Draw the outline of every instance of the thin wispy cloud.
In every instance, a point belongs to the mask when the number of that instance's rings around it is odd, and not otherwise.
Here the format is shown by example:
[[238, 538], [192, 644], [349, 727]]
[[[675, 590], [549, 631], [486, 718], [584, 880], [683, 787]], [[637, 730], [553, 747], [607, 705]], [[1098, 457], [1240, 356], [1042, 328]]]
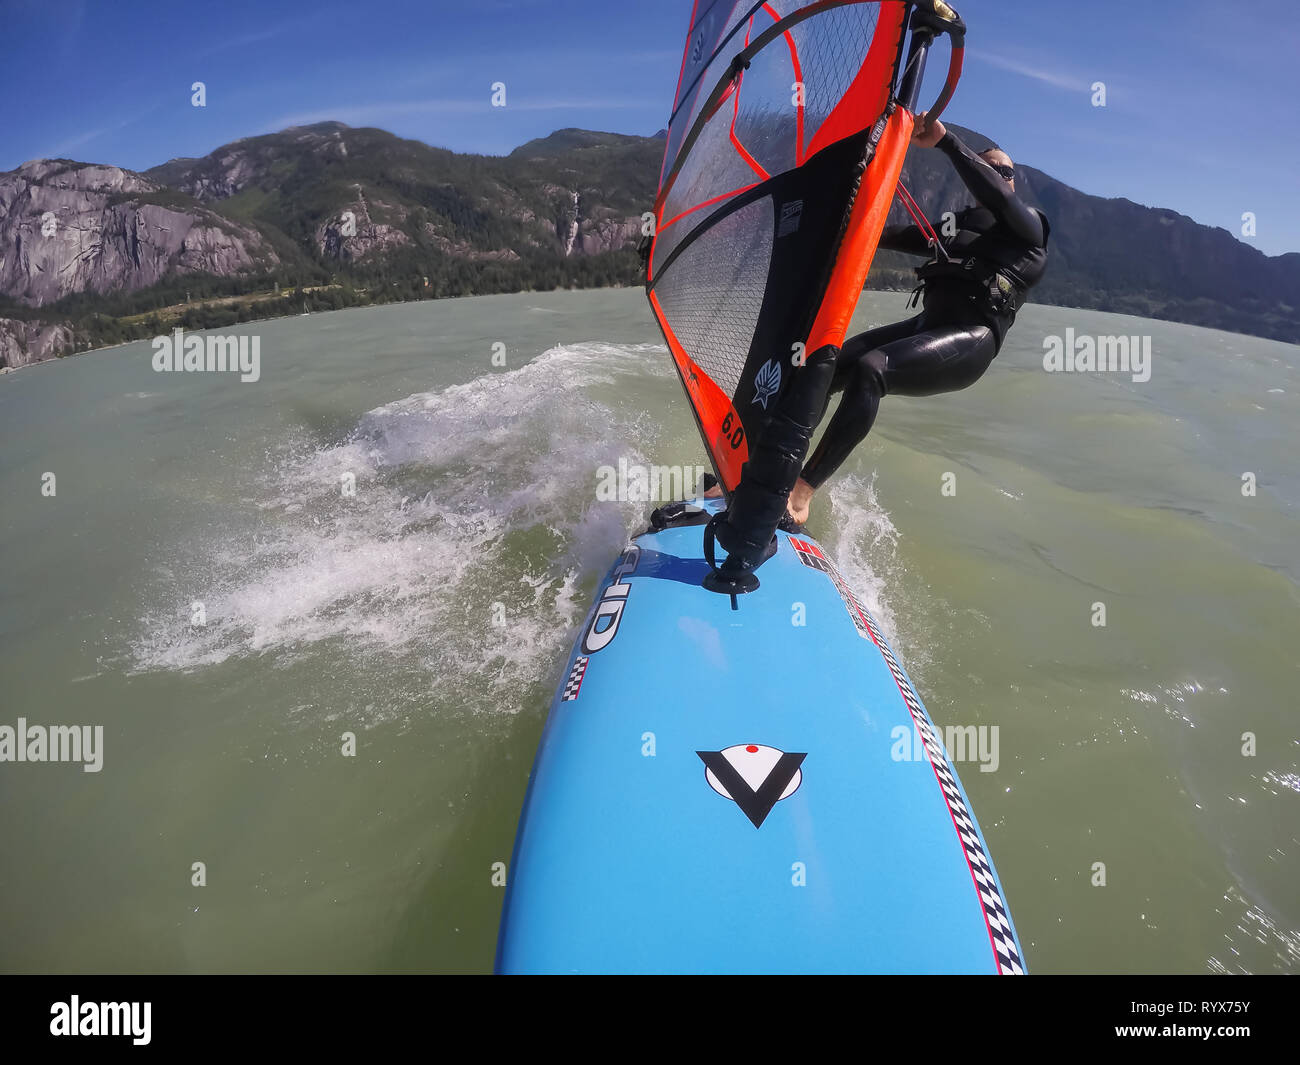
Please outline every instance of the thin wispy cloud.
[[1028, 64], [1012, 58], [992, 53], [967, 49], [967, 56], [976, 60], [1017, 75], [1064, 90], [1079, 92], [1088, 91], [1091, 82], [1087, 79], [1067, 73], [1059, 69], [1049, 69]]
[[[510, 72], [526, 72], [533, 77], [553, 75], [553, 61], [540, 58], [537, 49], [511, 51], [501, 47], [475, 51], [458, 50], [453, 56], [439, 56], [437, 63], [425, 59], [409, 69], [404, 65], [394, 68], [389, 63], [385, 68], [391, 87], [413, 91], [432, 90], [454, 78], [459, 85], [468, 78], [481, 77], [484, 70], [500, 72], [503, 78]], [[602, 70], [623, 70], [634, 64], [660, 70], [670, 69], [674, 75], [682, 57], [679, 49], [635, 49], [626, 51], [602, 50], [599, 56]], [[600, 101], [593, 99], [589, 105], [599, 106]], [[488, 80], [495, 80], [494, 74], [488, 74]]]
[[321, 12], [315, 12], [310, 16], [297, 18], [217, 40], [212, 44], [194, 53], [197, 58], [228, 50], [246, 47], [292, 34], [300, 34], [319, 29], [326, 25]]
[[79, 148], [109, 134], [115, 133], [136, 123], [158, 110], [160, 104], [155, 103], [147, 108], [114, 122], [107, 123], [65, 140], [55, 145], [42, 155], [46, 158], [66, 158]]

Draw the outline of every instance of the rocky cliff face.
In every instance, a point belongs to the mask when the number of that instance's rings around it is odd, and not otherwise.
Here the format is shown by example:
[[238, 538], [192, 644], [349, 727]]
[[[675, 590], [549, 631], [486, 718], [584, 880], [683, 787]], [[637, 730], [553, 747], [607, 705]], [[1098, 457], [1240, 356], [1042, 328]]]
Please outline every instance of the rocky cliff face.
[[210, 166], [201, 169], [185, 170], [182, 164], [199, 162], [195, 160], [174, 160], [168, 165], [184, 176], [174, 183], [168, 182], [171, 186], [201, 202], [210, 202], [228, 198], [235, 195], [261, 176], [260, 170], [252, 157], [238, 149], [241, 142], [236, 143], [212, 155]]
[[[357, 263], [411, 243], [410, 237], [401, 229], [373, 217], [362, 186], [354, 185], [355, 199], [340, 211], [337, 216], [318, 226], [314, 233], [314, 248], [321, 257], [349, 263]], [[376, 210], [385, 214], [394, 214], [404, 221], [408, 213], [394, 205], [376, 202]]]
[[56, 324], [22, 321], [0, 317], [0, 370], [12, 369], [28, 365], [72, 351], [76, 345], [76, 338], [71, 327], [63, 323]]
[[641, 239], [642, 219], [638, 216], [625, 218], [612, 217], [581, 220], [580, 224], [578, 246], [583, 254], [595, 255], [631, 246], [635, 247]]
[[26, 164], [17, 170], [0, 175], [0, 293], [27, 305], [42, 306], [71, 293], [142, 289], [156, 283], [169, 273], [202, 272], [226, 277], [275, 264], [278, 257], [258, 232], [219, 216], [133, 172], [114, 167], [45, 160]]

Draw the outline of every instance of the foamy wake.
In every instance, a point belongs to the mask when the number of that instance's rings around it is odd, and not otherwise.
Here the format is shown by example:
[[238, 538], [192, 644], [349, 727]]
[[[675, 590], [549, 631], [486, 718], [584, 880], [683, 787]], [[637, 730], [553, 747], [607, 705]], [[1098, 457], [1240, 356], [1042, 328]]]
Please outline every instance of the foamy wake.
[[867, 480], [853, 475], [837, 478], [830, 488], [834, 531], [827, 544], [849, 585], [874, 617], [887, 638], [896, 646], [898, 633], [895, 616], [887, 596], [885, 575], [896, 567], [897, 530], [877, 497], [875, 473]]
[[[663, 349], [591, 343], [553, 348], [521, 368], [391, 403], [367, 413], [347, 440], [325, 448], [289, 448], [271, 463], [245, 524], [195, 541], [168, 568], [185, 575], [162, 594], [168, 605], [146, 619], [133, 651], [138, 670], [185, 670], [211, 666], [237, 656], [276, 654], [278, 665], [327, 648], [383, 671], [382, 659], [421, 663], [435, 689], [484, 708], [518, 710], [528, 685], [547, 686], [590, 596], [591, 586], [620, 548], [639, 505], [595, 502], [595, 470], [599, 465], [644, 459], [629, 443], [649, 444], [656, 427], [588, 398], [589, 386], [654, 372]], [[203, 602], [207, 624], [190, 625], [191, 601]], [[356, 497], [342, 495], [343, 476], [355, 476]]]

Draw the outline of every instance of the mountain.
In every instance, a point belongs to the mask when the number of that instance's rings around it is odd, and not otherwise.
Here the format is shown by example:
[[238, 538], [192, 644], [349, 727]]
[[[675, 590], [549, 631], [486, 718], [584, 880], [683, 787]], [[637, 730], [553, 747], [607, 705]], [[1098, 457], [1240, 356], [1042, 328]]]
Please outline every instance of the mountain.
[[[0, 365], [18, 365], [89, 346], [149, 335], [174, 325], [201, 328], [299, 310], [496, 291], [632, 283], [642, 215], [652, 201], [664, 144], [656, 139], [567, 129], [528, 144], [506, 158], [458, 154], [381, 131], [328, 122], [235, 141], [199, 159], [175, 159], [142, 173], [67, 161], [31, 163], [0, 177]], [[54, 182], [81, 192], [73, 223], [60, 228], [58, 249], [46, 248], [42, 222]]]
[[[460, 154], [377, 130], [327, 122], [234, 141], [199, 159], [175, 159], [142, 173], [66, 160], [36, 161], [0, 175], [0, 365], [12, 365], [181, 327], [204, 328], [309, 309], [498, 291], [635, 283], [642, 214], [652, 205], [666, 133], [645, 137], [568, 128], [529, 142], [503, 157]], [[1029, 166], [1019, 165], [1017, 189], [1052, 220], [1051, 262], [1034, 300], [1171, 319], [1300, 341], [1300, 255], [1267, 257], [1221, 229], [1208, 228], [1174, 212], [1082, 193]], [[940, 152], [922, 149], [910, 153], [903, 180], [930, 216], [965, 205], [969, 198]], [[884, 252], [870, 279], [876, 287], [912, 287], [912, 260]], [[975, 132], [957, 129], [975, 148], [989, 143]]]
[[[606, 148], [626, 148], [634, 151], [643, 150], [646, 138], [640, 136], [598, 132], [574, 128], [566, 128], [554, 132], [547, 137], [535, 139], [520, 146], [510, 153], [511, 158], [525, 159], [542, 158], [557, 158], [576, 151]], [[666, 139], [666, 130], [658, 136]], [[663, 150], [660, 144], [660, 155]]]
[[462, 155], [373, 129], [351, 129], [339, 123], [324, 123], [238, 141], [198, 160], [174, 160], [148, 171], [146, 175], [230, 216], [286, 236], [319, 263], [363, 266], [381, 263], [426, 274], [444, 260], [529, 264], [534, 271], [558, 258], [623, 249], [639, 231], [640, 215], [653, 196], [658, 159], [646, 138], [568, 129], [526, 144], [507, 157]]

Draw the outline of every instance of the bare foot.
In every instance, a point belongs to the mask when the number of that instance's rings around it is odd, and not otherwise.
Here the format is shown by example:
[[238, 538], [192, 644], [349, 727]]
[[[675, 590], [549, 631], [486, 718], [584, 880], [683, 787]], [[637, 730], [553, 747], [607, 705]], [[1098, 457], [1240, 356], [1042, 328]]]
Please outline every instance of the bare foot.
[[810, 510], [810, 505], [815, 489], [800, 477], [791, 492], [787, 504], [789, 514], [799, 525], [807, 522]]
[[[787, 506], [789, 516], [799, 524], [804, 524], [808, 519], [811, 500], [815, 490], [800, 477], [790, 494]], [[723, 496], [722, 488], [716, 484], [704, 491], [704, 498], [719, 498]]]

